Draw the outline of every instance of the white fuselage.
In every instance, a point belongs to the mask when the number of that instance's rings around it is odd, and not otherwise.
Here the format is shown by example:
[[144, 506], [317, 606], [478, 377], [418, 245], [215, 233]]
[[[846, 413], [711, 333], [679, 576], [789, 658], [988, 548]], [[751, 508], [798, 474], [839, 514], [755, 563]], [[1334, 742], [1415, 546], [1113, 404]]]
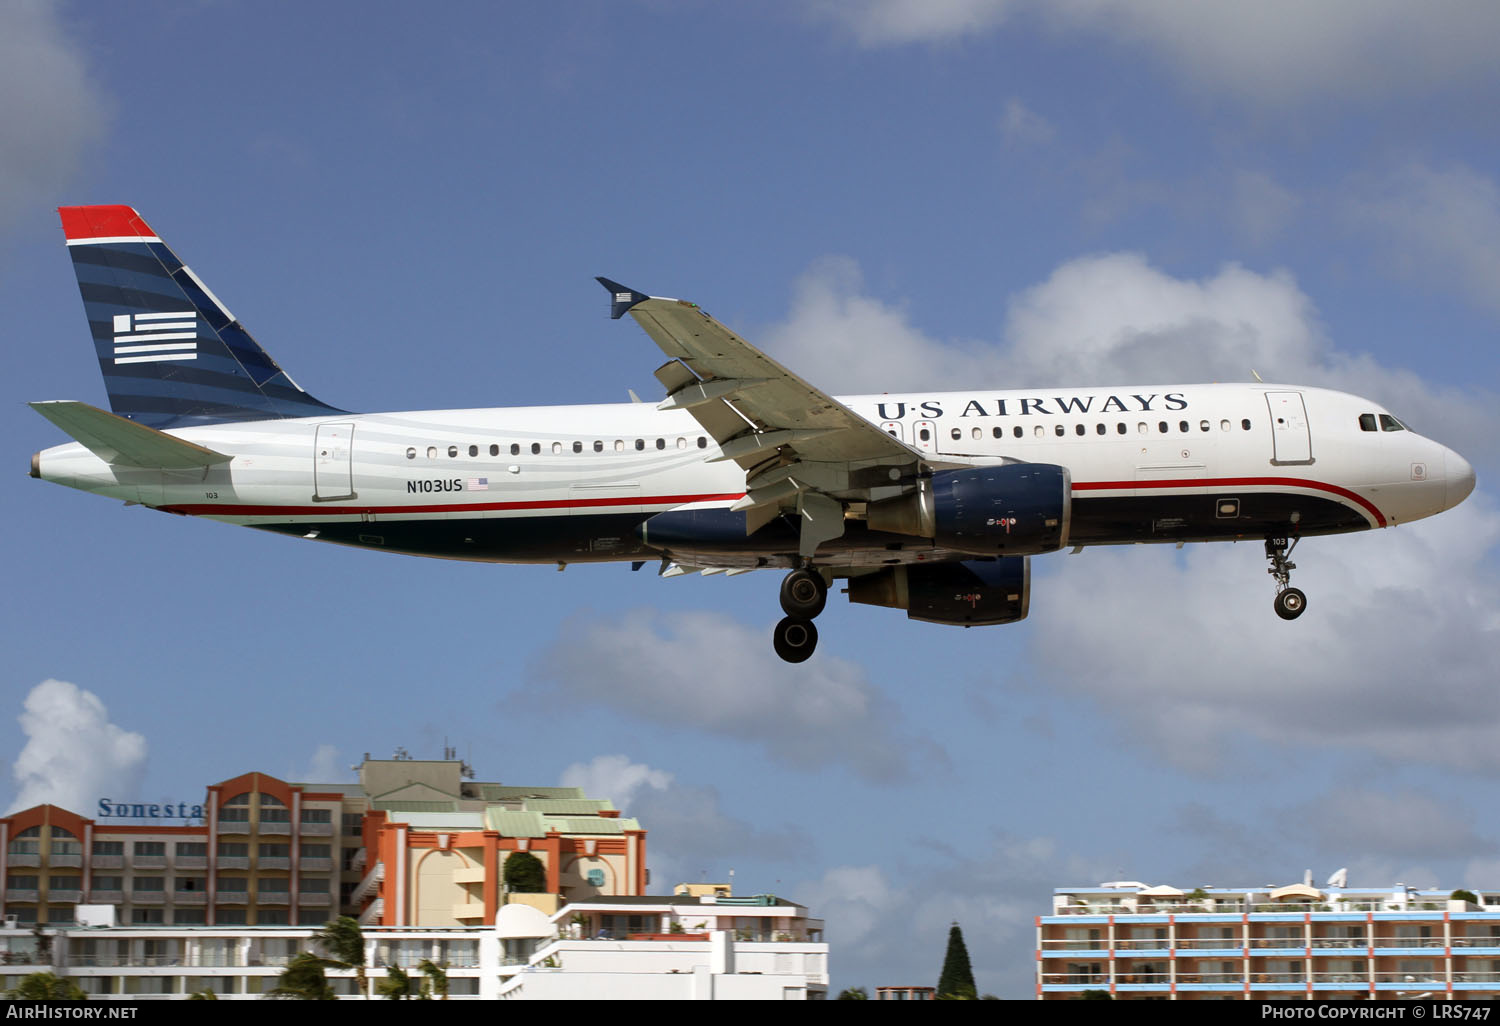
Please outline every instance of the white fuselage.
[[[165, 510], [330, 540], [450, 558], [527, 562], [642, 558], [642, 546], [631, 525], [680, 507], [727, 507], [745, 494], [745, 472], [733, 461], [712, 461], [718, 448], [688, 413], [624, 404], [355, 414], [197, 426], [168, 433], [234, 457], [208, 469], [169, 471], [112, 466], [77, 443], [39, 453], [36, 475], [65, 485]], [[1259, 384], [1202, 385], [895, 394], [847, 397], [841, 402], [942, 466], [1027, 462], [1062, 465], [1071, 472], [1074, 544], [1227, 539], [1293, 532], [1324, 533], [1393, 525], [1429, 516], [1458, 504], [1474, 486], [1473, 470], [1456, 452], [1405, 429], [1374, 402], [1331, 390]], [[835, 566], [842, 548], [861, 546], [857, 533], [818, 552]], [[416, 540], [435, 529], [442, 542], [429, 547]]]

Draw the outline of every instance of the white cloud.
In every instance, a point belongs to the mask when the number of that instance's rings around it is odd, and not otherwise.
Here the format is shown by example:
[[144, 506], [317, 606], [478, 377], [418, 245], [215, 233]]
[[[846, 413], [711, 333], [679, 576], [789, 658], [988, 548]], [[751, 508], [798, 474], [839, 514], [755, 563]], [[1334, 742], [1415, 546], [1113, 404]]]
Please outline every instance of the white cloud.
[[593, 704], [605, 704], [656, 722], [689, 727], [763, 746], [772, 757], [803, 769], [842, 763], [868, 779], [890, 780], [907, 773], [911, 743], [893, 735], [890, 725], [894, 718], [884, 697], [855, 665], [827, 654], [793, 667], [776, 658], [765, 634], [749, 630], [725, 616], [712, 613], [657, 614], [650, 610], [636, 610], [606, 619], [573, 618], [563, 627], [561, 639], [542, 651], [533, 662], [530, 677], [543, 692]]
[[1500, 227], [1500, 188], [1494, 179], [1461, 164], [1442, 170], [1413, 162], [1376, 180], [1355, 181], [1347, 191], [1343, 203], [1345, 215], [1356, 230], [1372, 236], [1382, 246], [1385, 262], [1400, 274], [1461, 294], [1491, 312], [1500, 313]]
[[1326, 852], [1373, 853], [1393, 857], [1453, 858], [1493, 852], [1498, 848], [1494, 840], [1477, 833], [1476, 826], [1490, 826], [1484, 814], [1446, 804], [1428, 792], [1407, 788], [1385, 791], [1362, 787], [1339, 787], [1309, 800], [1276, 810], [1268, 819], [1272, 823], [1296, 824], [1296, 830]]
[[919, 42], [941, 42], [988, 31], [1000, 25], [1011, 11], [1023, 5], [1015, 0], [815, 0], [811, 10], [817, 16], [835, 23], [853, 35], [861, 46], [872, 47]]
[[108, 709], [96, 694], [66, 682], [50, 679], [35, 686], [26, 697], [19, 723], [28, 740], [12, 765], [18, 793], [6, 814], [41, 804], [54, 804], [80, 814], [90, 815], [100, 797], [135, 798], [140, 788], [147, 760], [147, 743], [142, 735], [127, 731], [109, 721]]
[[330, 744], [319, 744], [305, 770], [295, 771], [288, 778], [292, 780], [313, 783], [334, 783], [350, 781], [353, 772], [339, 760], [337, 747]]
[[[1308, 612], [1289, 624], [1275, 617], [1259, 544], [1193, 546], [1176, 555], [1158, 546], [1089, 550], [1034, 582], [1032, 656], [1043, 669], [1037, 685], [1088, 696], [1112, 709], [1132, 738], [1181, 766], [1206, 771], [1233, 759], [1236, 739], [1361, 750], [1387, 758], [1500, 773], [1500, 694], [1494, 689], [1494, 654], [1500, 645], [1500, 590], [1482, 564], [1500, 542], [1500, 516], [1485, 501], [1473, 499], [1439, 519], [1368, 534], [1305, 540], [1297, 550], [1295, 583], [1309, 595]], [[1212, 659], [1202, 657], [1202, 640], [1212, 638]]]
[[949, 42], [990, 33], [1023, 15], [1033, 16], [1056, 31], [1098, 34], [1126, 48], [1142, 48], [1192, 82], [1257, 102], [1285, 103], [1328, 96], [1389, 95], [1446, 88], [1494, 75], [1500, 52], [1500, 8], [1486, 0], [1433, 0], [1419, 5], [1403, 0], [1263, 0], [1252, 5], [1229, 0], [995, 0], [824, 0], [813, 9], [867, 47]]
[[646, 788], [664, 792], [674, 779], [672, 774], [633, 762], [625, 755], [601, 755], [587, 763], [573, 763], [565, 769], [561, 778], [561, 786], [581, 788], [587, 797], [607, 799], [630, 816], [635, 797]]
[[0, 136], [6, 143], [0, 150], [0, 226], [39, 204], [55, 200], [57, 189], [73, 172], [86, 148], [100, 136], [104, 122], [104, 104], [88, 77], [82, 57], [59, 25], [59, 5], [32, 0], [16, 0], [0, 5], [0, 95], [8, 98], [0, 107]]
[[[1470, 769], [1500, 772], [1500, 696], [1493, 687], [1492, 656], [1500, 639], [1500, 593], [1485, 567], [1500, 548], [1500, 517], [1482, 492], [1441, 518], [1365, 535], [1309, 540], [1298, 550], [1296, 584], [1309, 593], [1309, 613], [1291, 625], [1276, 619], [1259, 544], [1192, 546], [1179, 555], [1160, 547], [1101, 549], [1034, 562], [1032, 655], [1046, 686], [1095, 698], [1129, 721], [1132, 733], [1183, 766], [1220, 766], [1235, 736], [1339, 746]], [[846, 259], [821, 260], [798, 282], [789, 320], [769, 333], [767, 347], [803, 375], [837, 390], [879, 391], [897, 381], [918, 390], [1002, 381], [1009, 387], [1163, 381], [1248, 380], [1254, 368], [1267, 380], [1330, 386], [1384, 402], [1427, 434], [1459, 449], [1481, 468], [1499, 462], [1490, 422], [1492, 395], [1431, 387], [1415, 375], [1333, 348], [1310, 300], [1284, 270], [1261, 274], [1234, 264], [1200, 280], [1175, 279], [1133, 253], [1087, 256], [1063, 264], [1043, 282], [1012, 297], [1001, 344], [938, 341], [922, 333], [904, 308], [864, 294], [858, 266]], [[1189, 658], [1198, 639], [1214, 638], [1214, 665]]]
[[625, 755], [600, 755], [586, 763], [568, 765], [561, 777], [562, 786], [582, 787], [586, 796], [609, 799], [628, 816], [637, 817], [648, 831], [648, 858], [653, 877], [652, 892], [661, 893], [680, 882], [699, 880], [706, 873], [720, 882], [734, 859], [752, 854], [758, 861], [805, 857], [812, 847], [808, 839], [795, 830], [765, 831], [727, 815], [722, 809], [717, 791], [710, 787], [695, 787], [676, 784], [674, 774], [632, 761]]
[[790, 896], [826, 922], [828, 940], [839, 956], [833, 968], [836, 988], [862, 985], [869, 989], [886, 982], [937, 982], [952, 922], [960, 923], [979, 991], [1014, 1000], [1034, 996], [1035, 915], [1050, 914], [1052, 888], [1106, 880], [1112, 871], [1106, 862], [1064, 853], [1052, 839], [1002, 837], [970, 858], [948, 858], [935, 865], [890, 870], [878, 865], [847, 865], [830, 868], [819, 878], [800, 884]]
[[1015, 146], [1041, 145], [1052, 141], [1056, 134], [1055, 128], [1048, 120], [1030, 109], [1019, 99], [1012, 97], [1005, 102], [999, 122], [1001, 137], [1008, 143]]

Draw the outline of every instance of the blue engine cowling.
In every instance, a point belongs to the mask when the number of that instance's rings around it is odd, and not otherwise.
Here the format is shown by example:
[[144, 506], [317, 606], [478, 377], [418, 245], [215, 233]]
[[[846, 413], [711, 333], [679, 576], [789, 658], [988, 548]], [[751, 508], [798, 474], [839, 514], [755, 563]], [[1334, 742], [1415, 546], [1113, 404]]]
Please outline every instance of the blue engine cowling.
[[1029, 608], [1029, 557], [1006, 557], [995, 559], [943, 563], [898, 565], [848, 580], [849, 601], [906, 609], [910, 619], [943, 624], [972, 626], [1011, 623], [1026, 618]]
[[938, 547], [979, 555], [1026, 555], [1054, 551], [1067, 544], [1071, 513], [1071, 481], [1068, 469], [1057, 465], [1016, 463], [939, 472], [919, 482], [917, 490], [898, 498], [870, 504], [867, 513], [870, 529], [930, 538]]

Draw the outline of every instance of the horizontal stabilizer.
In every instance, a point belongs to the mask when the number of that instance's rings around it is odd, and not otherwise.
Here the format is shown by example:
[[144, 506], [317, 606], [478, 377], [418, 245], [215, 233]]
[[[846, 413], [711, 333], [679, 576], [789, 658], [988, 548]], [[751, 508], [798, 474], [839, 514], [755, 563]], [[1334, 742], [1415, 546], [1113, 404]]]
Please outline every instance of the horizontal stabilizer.
[[31, 407], [107, 463], [141, 468], [189, 469], [230, 462], [233, 457], [131, 421], [88, 404], [76, 401], [30, 402]]

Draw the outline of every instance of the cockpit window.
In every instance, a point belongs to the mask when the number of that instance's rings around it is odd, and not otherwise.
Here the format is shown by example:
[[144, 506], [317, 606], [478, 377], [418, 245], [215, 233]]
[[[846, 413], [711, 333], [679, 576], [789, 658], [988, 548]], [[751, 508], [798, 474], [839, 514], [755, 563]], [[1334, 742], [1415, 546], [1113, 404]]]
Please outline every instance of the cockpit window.
[[1359, 415], [1359, 426], [1362, 431], [1372, 432], [1377, 431], [1377, 426], [1376, 415], [1369, 413]]
[[1383, 413], [1379, 415], [1381, 427], [1382, 431], [1398, 431], [1407, 430], [1406, 426], [1395, 417], [1388, 414]]

